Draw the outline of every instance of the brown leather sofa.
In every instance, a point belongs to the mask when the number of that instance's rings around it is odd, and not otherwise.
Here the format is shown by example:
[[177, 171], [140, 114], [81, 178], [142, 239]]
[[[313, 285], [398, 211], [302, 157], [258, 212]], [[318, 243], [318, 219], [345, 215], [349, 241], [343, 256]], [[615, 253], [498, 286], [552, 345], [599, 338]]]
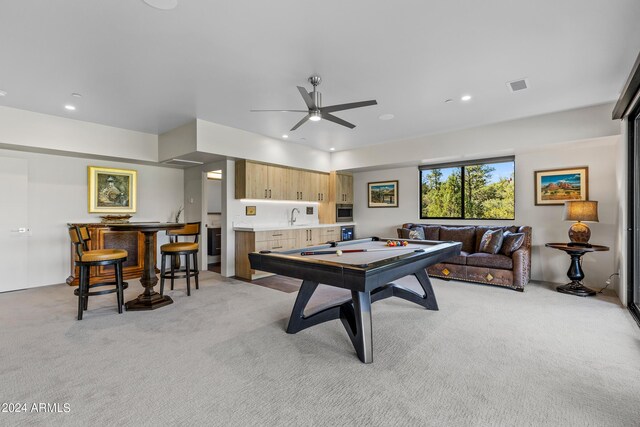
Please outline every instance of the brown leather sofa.
[[[521, 291], [530, 280], [531, 260], [531, 226], [491, 226], [423, 224], [405, 223], [398, 230], [398, 238], [405, 239], [410, 238], [409, 233], [418, 226], [423, 229], [426, 240], [456, 241], [462, 242], [462, 249], [461, 254], [450, 259], [445, 262], [436, 264], [428, 268], [428, 274], [433, 277], [467, 281], [506, 287]], [[491, 254], [478, 251], [484, 232], [499, 229], [513, 233], [524, 233], [524, 241], [520, 247], [509, 256], [501, 254]]]

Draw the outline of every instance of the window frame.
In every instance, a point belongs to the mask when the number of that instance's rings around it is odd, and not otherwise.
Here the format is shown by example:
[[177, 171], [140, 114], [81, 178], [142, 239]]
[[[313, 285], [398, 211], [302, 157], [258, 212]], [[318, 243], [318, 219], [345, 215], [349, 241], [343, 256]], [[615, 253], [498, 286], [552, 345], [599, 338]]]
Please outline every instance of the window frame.
[[[422, 165], [418, 166], [419, 196], [419, 218], [422, 220], [456, 220], [509, 221], [515, 221], [516, 211], [516, 206], [515, 177], [516, 167], [515, 156], [505, 156], [503, 157], [489, 158], [458, 162], [453, 162], [436, 164]], [[498, 163], [505, 163], [507, 162], [513, 162], [514, 186], [514, 209], [513, 218], [465, 218], [465, 177], [464, 168], [467, 166], [473, 166]], [[439, 217], [423, 216], [422, 193], [422, 172], [434, 169], [443, 169], [446, 168], [460, 168], [461, 174], [461, 217]]]

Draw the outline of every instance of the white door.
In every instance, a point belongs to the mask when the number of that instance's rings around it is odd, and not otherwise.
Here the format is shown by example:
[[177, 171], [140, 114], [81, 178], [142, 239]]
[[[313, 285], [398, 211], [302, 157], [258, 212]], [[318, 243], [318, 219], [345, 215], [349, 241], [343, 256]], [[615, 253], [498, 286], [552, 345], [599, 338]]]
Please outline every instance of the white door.
[[0, 204], [0, 269], [2, 273], [0, 280], [0, 292], [26, 288], [28, 283], [27, 268], [29, 226], [28, 221], [28, 161], [24, 159], [0, 157], [0, 181], [5, 189], [11, 189], [2, 196]]

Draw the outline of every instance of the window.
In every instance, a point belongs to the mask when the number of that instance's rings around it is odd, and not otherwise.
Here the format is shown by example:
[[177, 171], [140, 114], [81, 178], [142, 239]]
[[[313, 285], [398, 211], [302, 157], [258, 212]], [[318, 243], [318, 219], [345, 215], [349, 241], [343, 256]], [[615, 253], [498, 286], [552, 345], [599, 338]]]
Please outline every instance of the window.
[[420, 204], [420, 219], [442, 219], [446, 218], [461, 219], [507, 219], [511, 220], [515, 218], [514, 171], [515, 165], [513, 157], [459, 163], [420, 167]]

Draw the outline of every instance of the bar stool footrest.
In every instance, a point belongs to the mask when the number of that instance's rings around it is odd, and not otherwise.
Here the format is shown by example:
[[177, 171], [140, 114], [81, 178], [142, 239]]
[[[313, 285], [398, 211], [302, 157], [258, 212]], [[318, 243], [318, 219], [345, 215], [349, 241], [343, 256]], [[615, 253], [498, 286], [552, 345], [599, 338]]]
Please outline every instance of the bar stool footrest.
[[[96, 283], [89, 285], [89, 289], [105, 286], [113, 286], [113, 288], [100, 291], [87, 292], [82, 296], [88, 296], [103, 295], [112, 293], [117, 292], [117, 282], [104, 282]], [[122, 286], [123, 290], [128, 288], [128, 283], [123, 281]], [[79, 296], [79, 287], [74, 290], [74, 296]]]

